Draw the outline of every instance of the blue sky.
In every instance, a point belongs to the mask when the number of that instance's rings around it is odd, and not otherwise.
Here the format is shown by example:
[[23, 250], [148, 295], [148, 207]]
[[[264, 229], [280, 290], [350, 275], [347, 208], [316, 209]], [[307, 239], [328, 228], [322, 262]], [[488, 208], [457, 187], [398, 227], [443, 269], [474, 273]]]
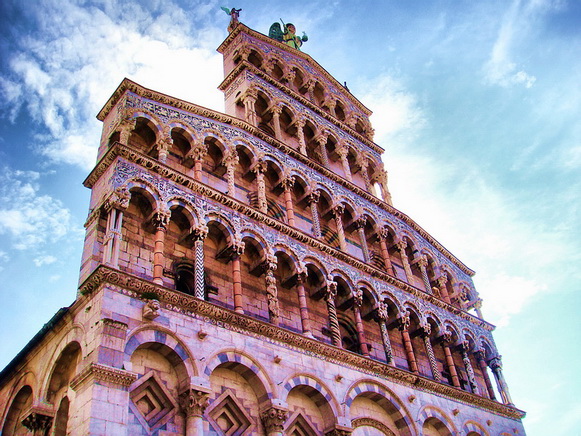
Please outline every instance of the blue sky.
[[[374, 112], [375, 141], [387, 150], [384, 156], [395, 206], [408, 214], [477, 273], [473, 279], [484, 301], [485, 318], [498, 326], [495, 336], [505, 364], [505, 373], [516, 405], [529, 413], [524, 424], [529, 435], [574, 435], [581, 414], [579, 341], [581, 296], [580, 282], [581, 110], [581, 2], [571, 0], [473, 1], [348, 1], [294, 3], [270, 1], [223, 4], [242, 8], [241, 21], [264, 34], [279, 17], [292, 22], [311, 39], [302, 47]], [[81, 184], [94, 163], [101, 125], [94, 117], [124, 76], [144, 86], [218, 110], [223, 110], [222, 94], [216, 89], [222, 78], [221, 56], [214, 50], [225, 37], [228, 20], [216, 1], [127, 0], [76, 1], [62, 0], [20, 2], [4, 0], [0, 3], [0, 274], [0, 367], [4, 366], [60, 307], [69, 305], [75, 298], [89, 192]]]

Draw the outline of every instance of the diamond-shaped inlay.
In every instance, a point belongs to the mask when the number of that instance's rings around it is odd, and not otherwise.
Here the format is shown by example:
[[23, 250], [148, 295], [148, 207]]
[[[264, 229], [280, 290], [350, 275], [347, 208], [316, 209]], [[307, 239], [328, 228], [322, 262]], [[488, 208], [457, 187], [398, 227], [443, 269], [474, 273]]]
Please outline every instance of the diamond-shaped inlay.
[[227, 391], [213, 402], [212, 408], [208, 413], [209, 419], [215, 429], [220, 431], [224, 436], [241, 436], [249, 433], [250, 428], [252, 424], [252, 419], [231, 393]]
[[303, 415], [299, 413], [294, 419], [285, 432], [287, 434], [290, 436], [315, 436], [321, 433], [314, 429], [312, 425]]
[[156, 379], [155, 375], [151, 372], [136, 382], [130, 393], [130, 397], [135, 407], [132, 408], [140, 421], [145, 424], [151, 429], [162, 424], [170, 417], [169, 414], [176, 409], [176, 405], [171, 399], [171, 395], [162, 384]]

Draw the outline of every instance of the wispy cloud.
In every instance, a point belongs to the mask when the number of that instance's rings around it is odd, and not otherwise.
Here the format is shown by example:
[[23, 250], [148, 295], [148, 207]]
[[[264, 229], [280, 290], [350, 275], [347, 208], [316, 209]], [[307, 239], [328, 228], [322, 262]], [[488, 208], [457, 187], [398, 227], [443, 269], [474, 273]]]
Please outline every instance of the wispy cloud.
[[57, 257], [50, 255], [44, 255], [36, 257], [33, 261], [34, 263], [37, 267], [40, 267], [44, 265], [49, 265], [57, 261]]
[[70, 212], [64, 207], [60, 201], [47, 195], [43, 195], [39, 192], [40, 188], [38, 183], [39, 173], [34, 172], [14, 171], [5, 167], [0, 176], [0, 235], [8, 236], [11, 248], [19, 250], [40, 249], [47, 243], [57, 241], [64, 237], [69, 231], [71, 218]]
[[493, 46], [488, 60], [484, 66], [484, 72], [486, 81], [491, 84], [507, 87], [513, 85], [523, 85], [527, 88], [532, 87], [536, 80], [535, 76], [525, 71], [513, 58], [513, 47], [518, 41], [520, 34], [528, 31], [529, 21], [533, 19], [536, 13], [541, 9], [542, 1], [533, 1], [526, 5], [520, 0], [513, 0], [513, 3], [504, 16], [497, 37]]
[[[2, 110], [14, 120], [20, 109], [28, 111], [41, 128], [37, 137], [40, 143], [35, 150], [54, 161], [69, 163], [89, 170], [94, 163], [100, 127], [94, 116], [123, 77], [127, 76], [146, 86], [218, 109], [222, 108], [222, 97], [216, 89], [221, 71], [221, 59], [214, 49], [222, 36], [217, 27], [200, 23], [195, 29], [192, 25], [194, 15], [175, 4], [157, 5], [158, 11], [150, 11], [138, 2], [124, 2], [121, 8], [109, 8], [106, 2], [101, 9], [94, 7], [82, 7], [72, 1], [48, 1], [27, 12], [32, 15], [38, 27], [36, 32], [15, 42], [18, 47], [7, 60], [8, 70], [0, 79], [0, 94], [3, 98]], [[132, 20], [126, 20], [124, 14], [131, 14]]]

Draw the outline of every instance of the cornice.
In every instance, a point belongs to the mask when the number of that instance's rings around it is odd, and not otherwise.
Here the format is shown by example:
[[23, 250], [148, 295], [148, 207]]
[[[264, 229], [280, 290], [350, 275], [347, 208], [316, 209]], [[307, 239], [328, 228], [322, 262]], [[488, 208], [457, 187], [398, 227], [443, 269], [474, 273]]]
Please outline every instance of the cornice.
[[[302, 51], [294, 49], [261, 33], [254, 30], [241, 23], [239, 23], [235, 28], [220, 45], [216, 50], [223, 55], [229, 45], [233, 43], [237, 36], [243, 33], [283, 50], [288, 52], [295, 57], [299, 57], [308, 62], [323, 76], [332, 83], [339, 89], [344, 89], [344, 87], [314, 59], [309, 55]], [[373, 112], [368, 108], [352, 94], [349, 92], [344, 95], [369, 117]]]
[[[124, 79], [97, 117], [102, 122], [108, 113], [127, 90], [138, 95], [185, 111], [239, 128], [286, 153], [293, 158], [314, 169], [328, 178], [352, 191], [359, 196], [369, 202], [374, 204], [390, 213], [407, 224], [462, 271], [469, 276], [473, 276], [474, 272], [458, 259], [410, 217], [387, 203], [343, 178], [295, 150], [265, 133], [259, 129], [238, 118], [234, 117], [148, 89], [128, 79]], [[85, 186], [90, 187], [86, 184], [96, 170], [96, 167], [84, 182]], [[102, 160], [97, 163], [98, 167]]]
[[[99, 178], [113, 163], [117, 157], [121, 157], [162, 176], [202, 196], [213, 200], [247, 216], [320, 251], [331, 255], [371, 275], [416, 297], [424, 300], [482, 328], [489, 331], [494, 330], [494, 325], [482, 320], [406, 283], [342, 251], [338, 250], [311, 236], [299, 230], [269, 216], [252, 207], [190, 177], [126, 145], [115, 143], [107, 152], [84, 182], [85, 187], [91, 188]], [[88, 217], [93, 218], [98, 212], [99, 208], [95, 208]]]
[[381, 155], [386, 151], [383, 148], [364, 136], [358, 133], [347, 125], [321, 109], [306, 98], [285, 86], [251, 64], [246, 61], [241, 61], [228, 75], [218, 87], [219, 90], [224, 91], [245, 69], [287, 94], [307, 108], [311, 110], [335, 125], [357, 140], [370, 148], [375, 152]]
[[70, 384], [73, 390], [77, 391], [79, 387], [87, 382], [94, 380], [102, 382], [106, 382], [122, 386], [130, 386], [137, 378], [137, 374], [120, 369], [97, 363], [91, 363], [72, 380]]
[[[526, 414], [518, 409], [432, 380], [334, 346], [276, 326], [205, 301], [162, 286], [104, 265], [99, 265], [80, 287], [80, 293], [88, 298], [106, 285], [118, 286], [124, 294], [138, 298], [145, 292], [155, 292], [165, 309], [191, 316], [196, 316], [206, 321], [222, 327], [227, 325], [229, 330], [258, 335], [274, 342], [280, 342], [301, 352], [323, 358], [328, 361], [355, 369], [373, 375], [387, 378], [400, 384], [444, 397], [513, 419], [522, 419]], [[119, 377], [132, 374], [125, 371], [107, 368], [114, 381]], [[78, 378], [90, 370], [85, 370]], [[116, 370], [112, 375], [110, 370]], [[94, 368], [89, 371], [95, 372]]]

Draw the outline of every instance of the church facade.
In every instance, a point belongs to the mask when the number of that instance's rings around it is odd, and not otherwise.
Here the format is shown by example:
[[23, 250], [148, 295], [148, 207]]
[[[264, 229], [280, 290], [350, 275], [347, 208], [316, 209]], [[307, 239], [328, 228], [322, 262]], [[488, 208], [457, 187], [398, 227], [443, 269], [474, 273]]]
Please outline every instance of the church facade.
[[233, 18], [229, 35], [217, 50], [224, 55], [225, 78], [219, 87], [225, 94], [226, 113], [216, 112], [124, 80], [97, 116], [104, 123], [96, 166], [84, 182], [91, 192], [78, 295], [73, 305], [58, 312], [0, 375], [0, 427], [3, 435], [372, 435], [524, 435], [523, 412], [513, 406], [492, 335], [493, 326], [482, 319], [479, 298], [471, 279], [473, 272], [404, 213], [393, 208], [381, 156], [383, 150], [374, 142], [369, 110], [308, 55], [246, 27]]

